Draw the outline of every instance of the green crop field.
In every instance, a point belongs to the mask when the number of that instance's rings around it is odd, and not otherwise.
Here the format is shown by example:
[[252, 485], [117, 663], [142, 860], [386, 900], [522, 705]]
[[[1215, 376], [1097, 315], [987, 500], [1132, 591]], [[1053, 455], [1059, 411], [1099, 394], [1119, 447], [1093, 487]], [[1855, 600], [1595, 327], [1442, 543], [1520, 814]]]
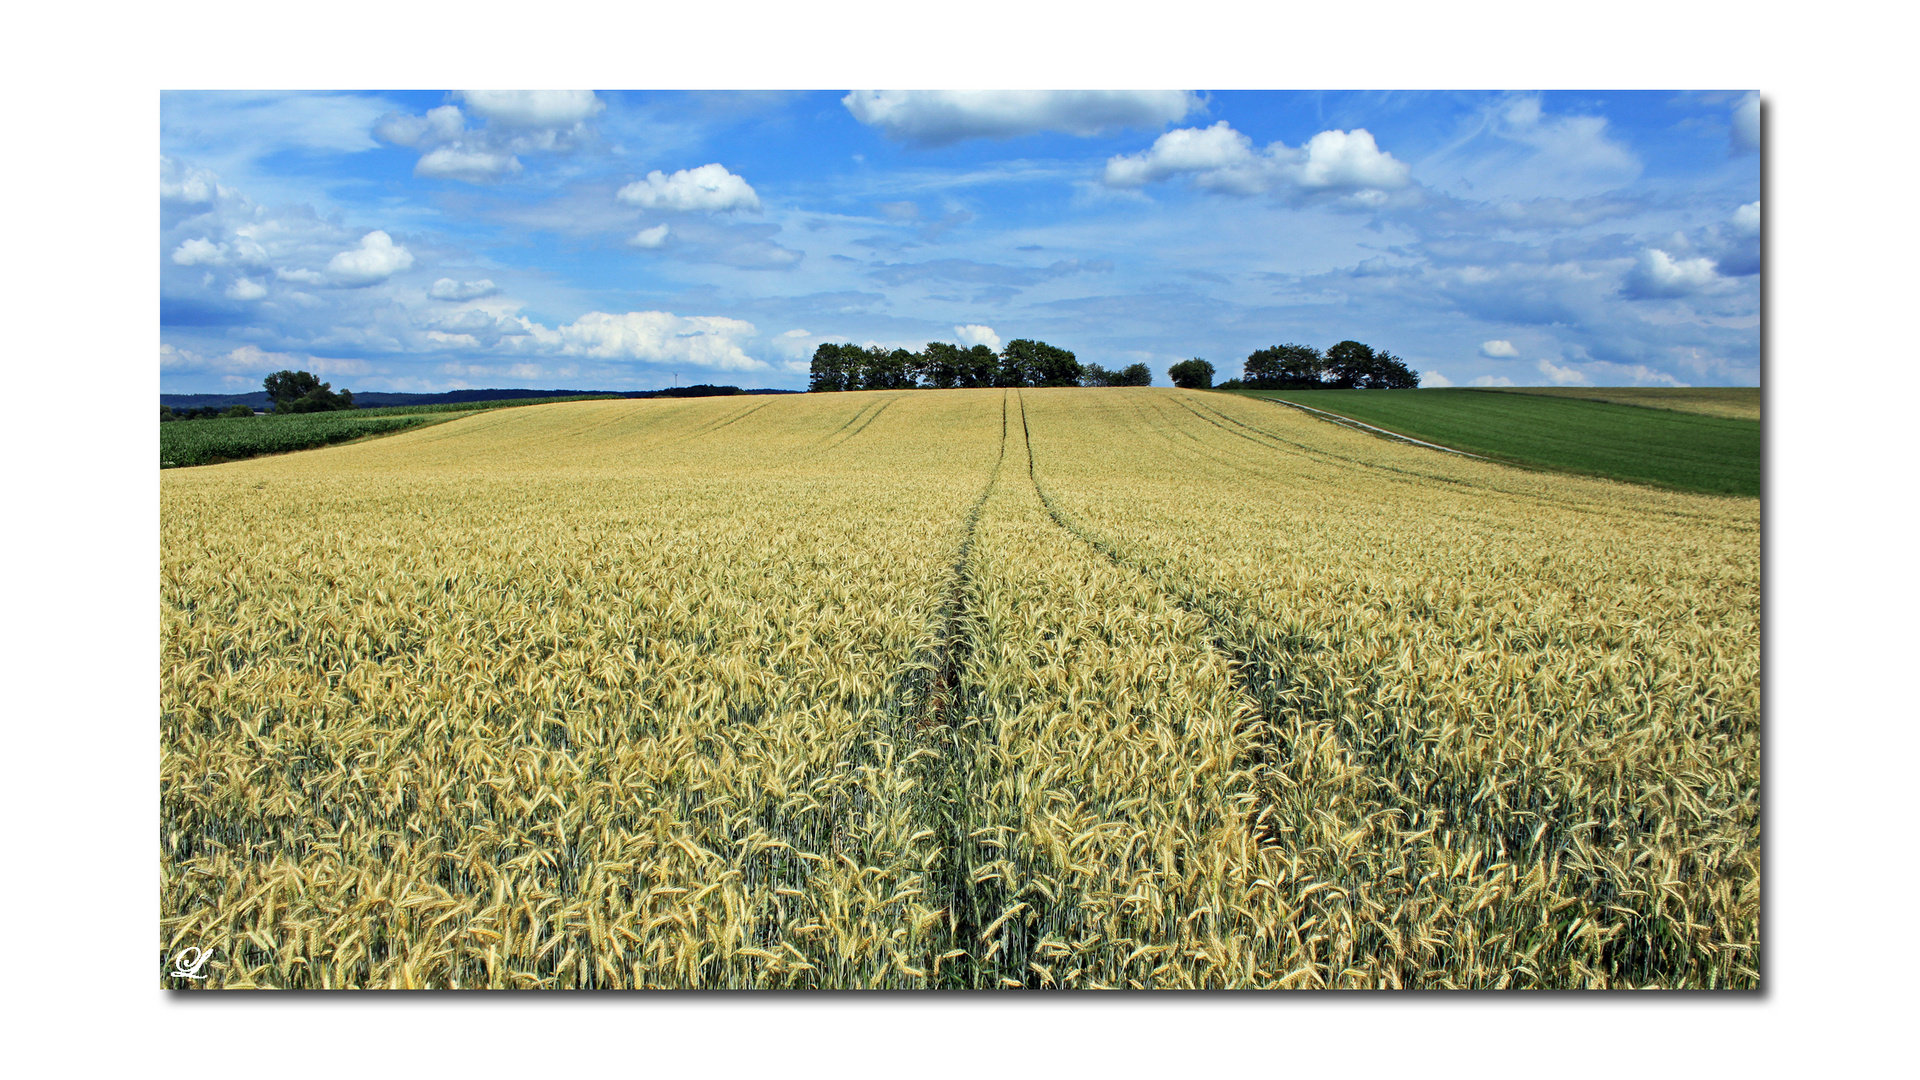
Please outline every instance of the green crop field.
[[1683, 491], [1758, 497], [1761, 483], [1761, 431], [1759, 422], [1617, 403], [1461, 388], [1455, 389], [1377, 390], [1239, 391], [1241, 395], [1291, 401], [1419, 439], [1515, 464], [1585, 475], [1602, 476]]
[[1761, 419], [1762, 398], [1758, 387], [1501, 387], [1488, 389], [1494, 392], [1586, 400], [1670, 410], [1727, 418], [1757, 421]]
[[586, 395], [560, 398], [523, 398], [367, 408], [348, 411], [168, 422], [161, 425], [160, 454], [162, 468], [213, 464], [340, 443], [371, 435], [386, 434], [430, 423], [437, 423], [478, 412], [532, 405], [603, 399], [612, 395]]
[[344, 411], [289, 415], [224, 418], [168, 422], [160, 425], [160, 465], [164, 468], [212, 464], [351, 441], [369, 435], [388, 433], [444, 419], [448, 415], [374, 415]]

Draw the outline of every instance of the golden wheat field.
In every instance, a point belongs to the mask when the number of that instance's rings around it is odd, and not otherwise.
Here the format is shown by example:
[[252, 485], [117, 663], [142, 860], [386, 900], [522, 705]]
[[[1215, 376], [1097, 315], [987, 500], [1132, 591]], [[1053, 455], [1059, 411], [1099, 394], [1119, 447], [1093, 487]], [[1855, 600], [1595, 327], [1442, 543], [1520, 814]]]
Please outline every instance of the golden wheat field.
[[161, 956], [211, 949], [202, 987], [831, 988], [1755, 988], [1760, 972], [1760, 504], [1521, 471], [1376, 439], [1259, 400], [1181, 390], [1072, 389], [881, 392], [567, 403], [501, 410], [375, 441], [161, 475]]

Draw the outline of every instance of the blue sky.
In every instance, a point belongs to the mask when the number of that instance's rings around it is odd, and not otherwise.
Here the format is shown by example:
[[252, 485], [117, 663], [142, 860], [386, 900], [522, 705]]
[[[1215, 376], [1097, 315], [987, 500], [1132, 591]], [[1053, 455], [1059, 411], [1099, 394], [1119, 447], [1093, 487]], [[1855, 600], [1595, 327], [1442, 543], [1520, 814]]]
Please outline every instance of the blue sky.
[[803, 389], [808, 357], [822, 340], [917, 348], [929, 341], [1046, 340], [1110, 368], [1145, 360], [1162, 386], [1168, 364], [1200, 355], [1229, 377], [1255, 348], [1356, 338], [1402, 357], [1432, 385], [1753, 385], [1760, 379], [1758, 97], [1748, 92], [624, 92], [207, 93], [161, 94], [161, 381], [163, 392], [243, 392], [273, 370], [302, 367], [353, 390], [435, 391], [473, 387], [640, 389], [700, 381]]

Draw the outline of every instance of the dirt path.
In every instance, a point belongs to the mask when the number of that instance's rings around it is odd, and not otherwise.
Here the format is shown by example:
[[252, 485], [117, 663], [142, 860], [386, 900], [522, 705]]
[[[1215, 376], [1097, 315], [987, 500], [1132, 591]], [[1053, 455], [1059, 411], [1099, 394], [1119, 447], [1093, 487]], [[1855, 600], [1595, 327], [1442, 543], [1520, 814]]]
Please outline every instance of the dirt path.
[[1416, 439], [1333, 413], [1277, 398], [1260, 398], [1263, 400], [1289, 406], [1349, 427], [1364, 430], [1415, 445], [1479, 460], [1490, 461], [1495, 459]]

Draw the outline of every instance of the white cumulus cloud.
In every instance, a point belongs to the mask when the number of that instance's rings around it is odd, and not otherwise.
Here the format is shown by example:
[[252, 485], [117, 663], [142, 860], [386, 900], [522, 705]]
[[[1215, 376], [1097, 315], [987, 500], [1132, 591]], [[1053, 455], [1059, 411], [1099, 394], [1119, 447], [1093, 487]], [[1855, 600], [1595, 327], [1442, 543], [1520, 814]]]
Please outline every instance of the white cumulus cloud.
[[217, 196], [229, 196], [233, 193], [219, 184], [216, 174], [204, 169], [190, 166], [163, 155], [160, 159], [161, 171], [161, 200], [190, 205], [211, 204]]
[[1170, 90], [856, 90], [842, 98], [842, 103], [860, 123], [876, 127], [888, 136], [926, 146], [937, 146], [977, 137], [1007, 138], [1049, 130], [1085, 137], [1120, 127], [1156, 127], [1182, 119], [1203, 103], [1192, 92]]
[[719, 163], [711, 163], [694, 169], [677, 171], [669, 175], [655, 169], [643, 180], [628, 184], [616, 194], [620, 201], [647, 209], [721, 212], [746, 209], [759, 212], [761, 205], [758, 196], [743, 178], [730, 172]]
[[403, 246], [395, 244], [385, 231], [375, 230], [365, 235], [357, 248], [335, 254], [328, 264], [327, 273], [334, 283], [346, 287], [363, 287], [383, 282], [394, 274], [410, 268], [414, 260], [410, 251]]
[[1735, 228], [1745, 235], [1758, 235], [1762, 228], [1761, 205], [1759, 201], [1740, 206], [1735, 212], [1732, 219]]
[[1586, 374], [1574, 368], [1554, 364], [1551, 360], [1543, 358], [1538, 361], [1537, 368], [1541, 374], [1547, 378], [1553, 386], [1586, 386], [1592, 384]]
[[[1322, 131], [1311, 138], [1304, 148], [1304, 157], [1298, 162], [1296, 182], [1302, 187], [1313, 188], [1388, 190], [1406, 186], [1409, 180], [1409, 167], [1379, 149], [1372, 135], [1366, 129], [1356, 129], [1350, 132], [1337, 130]], [[1270, 155], [1281, 144], [1268, 147]]]
[[589, 119], [604, 109], [604, 105], [591, 90], [464, 90], [459, 95], [474, 113], [504, 126], [540, 128], [568, 127]]
[[638, 231], [628, 242], [632, 246], [645, 249], [658, 248], [664, 244], [670, 232], [670, 227], [664, 223]]
[[1408, 166], [1380, 149], [1367, 129], [1321, 131], [1298, 149], [1277, 141], [1262, 149], [1223, 120], [1207, 128], [1178, 129], [1161, 135], [1147, 151], [1108, 159], [1102, 181], [1111, 188], [1134, 188], [1179, 175], [1192, 175], [1195, 186], [1234, 195], [1256, 195], [1287, 187], [1311, 191], [1378, 192], [1406, 187], [1410, 177]]
[[1636, 264], [1628, 274], [1625, 285], [1625, 295], [1638, 298], [1675, 298], [1688, 296], [1713, 288], [1720, 280], [1715, 261], [1706, 257], [1676, 259], [1663, 249], [1651, 248], [1643, 250]]
[[511, 301], [506, 304], [479, 305], [451, 310], [444, 309], [418, 317], [422, 324], [446, 333], [475, 335], [490, 339], [502, 336], [519, 336], [528, 333], [518, 318], [511, 316]]
[[817, 343], [814, 334], [803, 328], [794, 328], [774, 336], [769, 343], [771, 353], [782, 358], [782, 366], [788, 370], [798, 372], [809, 370], [811, 356]]
[[1441, 372], [1429, 370], [1420, 373], [1421, 384], [1426, 387], [1441, 388], [1454, 387], [1455, 383]]
[[300, 369], [317, 370], [311, 358], [305, 360], [290, 354], [263, 350], [255, 345], [244, 345], [220, 355], [207, 356], [163, 342], [159, 348], [162, 371], [176, 373], [192, 372], [260, 376], [275, 370]]
[[1479, 351], [1482, 356], [1498, 359], [1514, 358], [1519, 355], [1518, 351], [1510, 341], [1497, 339], [1483, 342]]
[[586, 122], [605, 107], [591, 91], [462, 91], [460, 95], [471, 112], [485, 123], [471, 130], [459, 105], [442, 105], [419, 115], [387, 113], [373, 125], [373, 134], [382, 141], [423, 151], [414, 171], [418, 177], [456, 180], [477, 184], [500, 180], [524, 171], [518, 154], [569, 150], [588, 128]]
[[1117, 187], [1135, 187], [1182, 173], [1211, 174], [1233, 169], [1258, 168], [1258, 156], [1248, 137], [1231, 128], [1223, 119], [1210, 127], [1178, 129], [1161, 135], [1146, 152], [1116, 156], [1108, 161], [1104, 176], [1104, 183]]
[[204, 265], [219, 265], [225, 263], [228, 249], [224, 243], [216, 243], [205, 238], [193, 238], [182, 242], [172, 254], [172, 260], [175, 264], [183, 266]]
[[1510, 378], [1503, 376], [1492, 376], [1482, 375], [1472, 380], [1471, 385], [1478, 387], [1511, 387], [1515, 385]]
[[755, 327], [746, 321], [714, 316], [684, 317], [661, 311], [631, 312], [616, 314], [593, 311], [554, 331], [529, 322], [531, 347], [558, 354], [608, 360], [656, 363], [682, 362], [711, 369], [735, 371], [766, 370], [769, 365], [748, 355], [741, 345], [755, 336]]
[[410, 147], [430, 146], [459, 138], [464, 130], [464, 118], [458, 106], [444, 105], [430, 110], [421, 116], [394, 113], [383, 116], [374, 127], [374, 135], [381, 140], [398, 145]]
[[500, 290], [490, 279], [481, 279], [476, 281], [460, 282], [450, 278], [440, 278], [435, 281], [429, 289], [428, 294], [433, 299], [448, 301], [464, 301], [492, 295]]
[[1652, 385], [1678, 387], [1686, 387], [1691, 385], [1666, 372], [1658, 371], [1642, 364], [1620, 364], [1604, 362], [1596, 362], [1588, 366], [1600, 369], [1610, 380], [1627, 379], [1626, 385], [1641, 386]]
[[259, 299], [267, 295], [267, 289], [262, 285], [246, 277], [236, 279], [225, 291], [224, 295], [230, 299], [242, 301], [250, 301]]
[[240, 370], [263, 373], [292, 368], [306, 368], [320, 374], [327, 374], [326, 369], [311, 362], [319, 358], [309, 358], [303, 362], [300, 358], [288, 353], [264, 350], [250, 343], [234, 349], [216, 362], [224, 364], [229, 370]]
[[970, 348], [976, 345], [985, 345], [990, 349], [997, 351], [1002, 347], [1002, 340], [991, 327], [977, 324], [955, 325], [954, 330], [960, 345]]

